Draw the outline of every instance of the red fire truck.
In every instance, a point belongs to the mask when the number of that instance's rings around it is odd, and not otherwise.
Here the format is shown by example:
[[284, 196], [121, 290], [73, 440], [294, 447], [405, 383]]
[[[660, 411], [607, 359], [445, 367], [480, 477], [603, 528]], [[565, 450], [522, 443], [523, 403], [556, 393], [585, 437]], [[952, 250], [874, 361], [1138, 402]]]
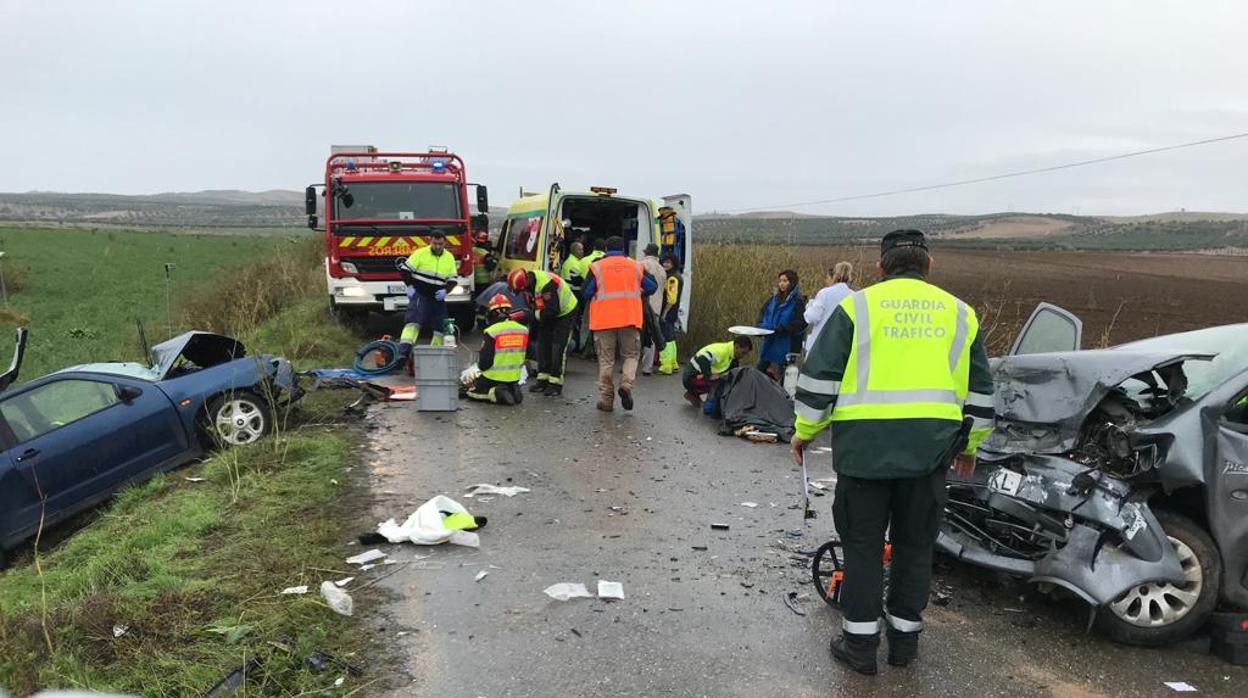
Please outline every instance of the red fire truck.
[[[486, 186], [468, 183], [463, 159], [444, 148], [431, 147], [425, 152], [383, 152], [372, 146], [333, 146], [325, 167], [324, 183], [306, 187], [305, 204], [310, 229], [318, 229], [318, 199], [323, 200], [324, 230], [326, 245], [325, 269], [331, 309], [340, 321], [362, 321], [370, 311], [392, 312], [405, 310], [409, 299], [395, 264], [428, 243], [428, 236], [437, 230], [446, 234], [447, 250], [459, 260], [459, 285], [447, 296], [448, 310], [461, 328], [470, 328], [473, 316], [473, 234], [488, 229], [488, 198]], [[470, 214], [468, 187], [475, 186], [478, 215]]]

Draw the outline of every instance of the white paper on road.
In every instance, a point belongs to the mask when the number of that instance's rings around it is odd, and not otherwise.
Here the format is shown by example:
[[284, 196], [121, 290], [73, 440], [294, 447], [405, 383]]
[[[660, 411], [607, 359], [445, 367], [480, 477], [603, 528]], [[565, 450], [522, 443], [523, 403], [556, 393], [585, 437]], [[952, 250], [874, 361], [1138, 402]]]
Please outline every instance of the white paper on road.
[[290, 587], [283, 589], [280, 593], [283, 595], [299, 595], [306, 594], [309, 588], [305, 584], [300, 586]]
[[624, 599], [624, 592], [622, 583], [603, 580], [598, 580], [598, 598], [603, 599]]
[[389, 519], [378, 526], [378, 532], [391, 543], [411, 542], [418, 545], [436, 545], [448, 542], [452, 544], [470, 547], [479, 547], [479, 536], [474, 532], [446, 529], [441, 512], [469, 514], [468, 510], [453, 499], [439, 494], [423, 504], [400, 525], [393, 519]]
[[1167, 687], [1177, 692], [1197, 692], [1197, 688], [1186, 682], [1178, 681], [1180, 682], [1163, 682]]
[[755, 502], [741, 502], [740, 505], [744, 507], [751, 508], [755, 508], [759, 505]]
[[583, 583], [559, 583], [550, 586], [544, 590], [545, 594], [556, 600], [562, 601], [566, 601], [573, 598], [594, 598]]
[[363, 565], [374, 561], [388, 556], [375, 548], [346, 559], [347, 564]]
[[483, 579], [488, 575], [488, 571], [484, 570], [478, 572], [473, 581], [479, 582]]
[[508, 497], [512, 497], [520, 493], [526, 493], [532, 491], [528, 488], [517, 486], [513, 486], [501, 487], [489, 484], [482, 483], [468, 487], [464, 498], [472, 498], [478, 495], [500, 495]]
[[334, 583], [329, 581], [323, 581], [319, 590], [332, 610], [341, 615], [350, 616], [353, 614], [353, 600], [350, 594], [334, 585]]

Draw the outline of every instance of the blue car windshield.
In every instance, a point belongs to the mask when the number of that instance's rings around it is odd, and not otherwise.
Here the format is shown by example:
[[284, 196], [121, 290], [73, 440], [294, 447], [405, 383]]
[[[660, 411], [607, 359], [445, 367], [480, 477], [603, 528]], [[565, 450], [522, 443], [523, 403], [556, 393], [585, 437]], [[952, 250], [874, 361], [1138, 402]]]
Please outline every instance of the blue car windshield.
[[1145, 350], [1152, 351], [1160, 350], [1187, 353], [1217, 353], [1213, 361], [1187, 361], [1184, 365], [1184, 372], [1188, 379], [1188, 387], [1184, 397], [1194, 400], [1199, 399], [1232, 377], [1248, 368], [1248, 323], [1221, 326], [1152, 338], [1121, 345], [1115, 349]]

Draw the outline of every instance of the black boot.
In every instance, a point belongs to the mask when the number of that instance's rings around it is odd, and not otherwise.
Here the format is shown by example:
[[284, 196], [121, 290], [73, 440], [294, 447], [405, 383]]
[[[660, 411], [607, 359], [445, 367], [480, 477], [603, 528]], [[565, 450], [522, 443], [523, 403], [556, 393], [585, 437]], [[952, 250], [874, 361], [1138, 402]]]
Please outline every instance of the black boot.
[[559, 384], [550, 383], [547, 388], [543, 394], [549, 397], [560, 396], [563, 391], [563, 386]]
[[878, 667], [876, 655], [879, 643], [878, 635], [852, 635], [845, 632], [831, 641], [830, 649], [834, 658], [846, 664], [855, 671], [864, 675], [874, 675], [878, 673]]
[[516, 404], [515, 398], [516, 394], [510, 388], [510, 386], [497, 386], [494, 390], [497, 403], [502, 405], [511, 406]]
[[511, 393], [515, 405], [519, 405], [523, 403], [524, 396], [523, 391], [519, 385], [520, 384], [509, 384], [504, 388]]
[[887, 661], [889, 665], [899, 667], [906, 667], [918, 657], [918, 642], [919, 632], [904, 633], [895, 631], [890, 628], [887, 634], [888, 640], [888, 656]]
[[542, 393], [546, 391], [549, 386], [548, 381], [544, 380], [537, 380], [529, 389], [530, 392], [537, 393]]

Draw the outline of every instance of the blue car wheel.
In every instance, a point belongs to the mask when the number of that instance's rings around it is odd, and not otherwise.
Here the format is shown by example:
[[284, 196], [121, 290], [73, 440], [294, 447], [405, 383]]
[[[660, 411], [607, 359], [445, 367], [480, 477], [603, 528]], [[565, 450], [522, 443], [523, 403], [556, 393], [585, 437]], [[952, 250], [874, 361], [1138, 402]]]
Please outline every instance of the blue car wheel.
[[247, 391], [235, 391], [214, 398], [209, 404], [204, 422], [204, 430], [209, 442], [214, 445], [229, 447], [247, 445], [255, 442], [266, 436], [271, 429], [271, 417], [267, 402], [253, 392]]

